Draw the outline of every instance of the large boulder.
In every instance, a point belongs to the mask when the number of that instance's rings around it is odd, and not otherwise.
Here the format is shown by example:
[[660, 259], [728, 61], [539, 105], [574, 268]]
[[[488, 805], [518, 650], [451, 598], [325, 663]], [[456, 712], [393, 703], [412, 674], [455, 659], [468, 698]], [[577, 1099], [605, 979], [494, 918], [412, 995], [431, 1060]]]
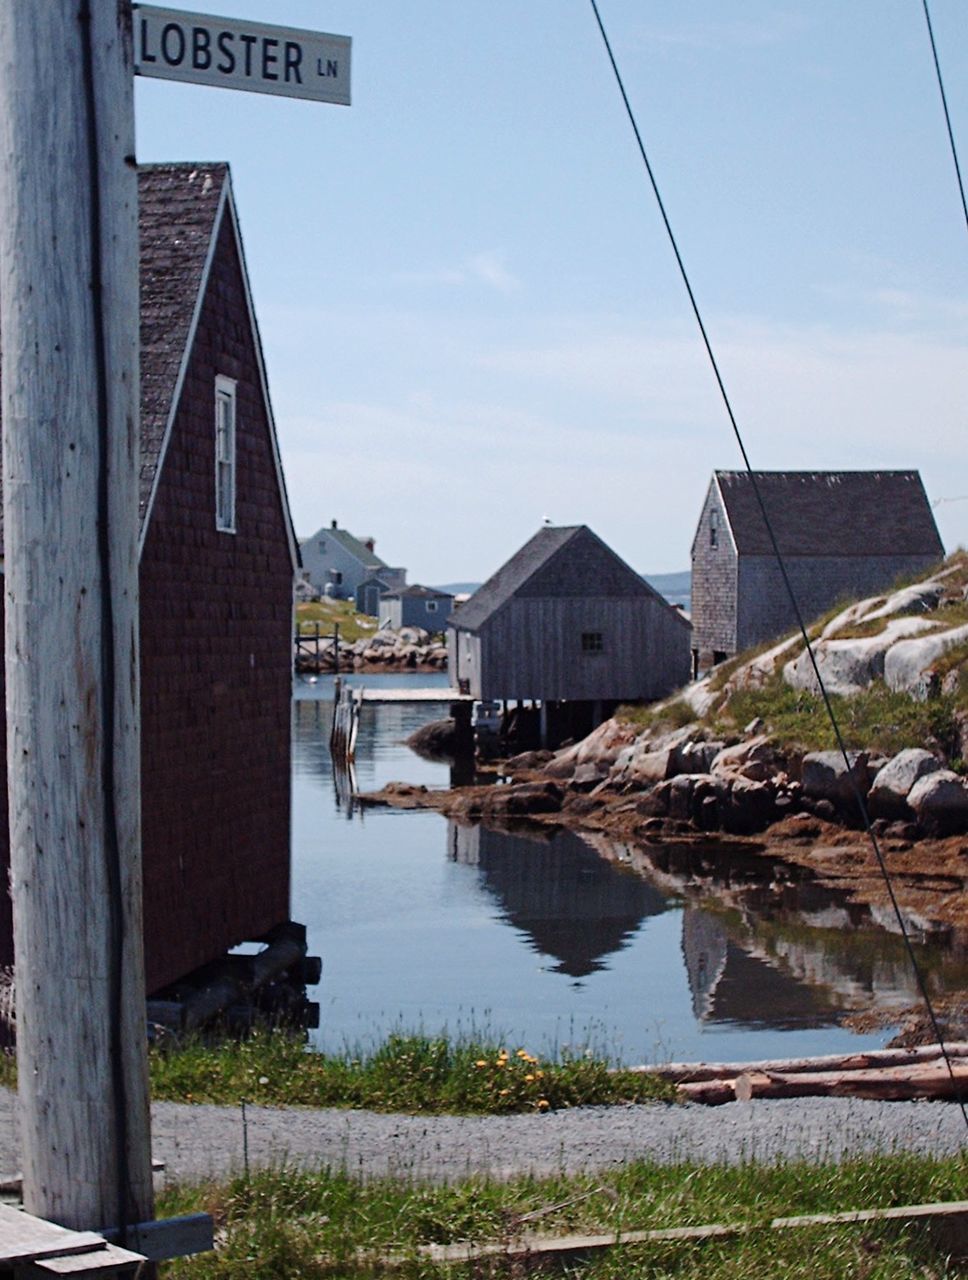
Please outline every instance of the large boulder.
[[610, 717], [585, 738], [569, 747], [559, 750], [547, 764], [544, 771], [550, 776], [560, 778], [570, 778], [578, 765], [589, 763], [600, 763], [611, 769], [622, 751], [636, 740], [636, 731], [634, 727]]
[[[900, 640], [936, 629], [937, 623], [921, 617], [901, 617], [888, 622], [877, 635], [859, 638], [839, 639], [822, 639], [813, 645], [813, 654], [827, 693], [848, 696], [866, 689], [874, 680], [883, 677], [887, 652]], [[808, 652], [804, 650], [797, 658], [786, 664], [783, 670], [784, 681], [793, 688], [815, 693], [819, 692], [817, 677]]]
[[836, 810], [845, 816], [858, 817], [857, 792], [866, 797], [870, 784], [867, 766], [868, 756], [863, 752], [848, 752], [847, 763], [839, 750], [806, 753], [803, 758], [801, 768], [802, 795], [814, 802], [828, 803]]
[[776, 797], [774, 788], [765, 782], [739, 776], [732, 779], [727, 791], [719, 796], [720, 823], [723, 829], [732, 834], [747, 835], [762, 831], [771, 824], [776, 815], [775, 805]]
[[908, 796], [915, 783], [927, 775], [939, 771], [941, 766], [937, 759], [927, 750], [920, 748], [909, 748], [898, 753], [879, 770], [874, 778], [868, 797], [868, 811], [872, 817], [891, 820], [909, 818], [911, 813]]
[[968, 786], [964, 779], [950, 770], [941, 769], [924, 776], [917, 781], [908, 793], [907, 803], [914, 812], [922, 829], [933, 835], [946, 835], [968, 831]]
[[675, 748], [667, 747], [645, 752], [635, 756], [622, 772], [621, 783], [629, 788], [646, 787], [673, 777], [677, 773]]
[[483, 813], [488, 816], [525, 816], [532, 814], [559, 812], [562, 806], [563, 792], [554, 782], [549, 781], [492, 787], [483, 800]]
[[884, 679], [890, 690], [909, 692], [914, 697], [925, 699], [932, 689], [931, 667], [950, 649], [968, 642], [968, 624], [952, 629], [898, 642], [890, 649], [885, 658]]
[[407, 738], [406, 744], [419, 755], [430, 760], [448, 759], [453, 760], [462, 745], [455, 720], [449, 717], [444, 719], [427, 723], [419, 728]]
[[742, 777], [759, 782], [767, 782], [785, 769], [786, 761], [766, 735], [758, 735], [750, 739], [724, 748], [717, 753], [710, 763], [709, 769], [712, 774], [728, 778]]

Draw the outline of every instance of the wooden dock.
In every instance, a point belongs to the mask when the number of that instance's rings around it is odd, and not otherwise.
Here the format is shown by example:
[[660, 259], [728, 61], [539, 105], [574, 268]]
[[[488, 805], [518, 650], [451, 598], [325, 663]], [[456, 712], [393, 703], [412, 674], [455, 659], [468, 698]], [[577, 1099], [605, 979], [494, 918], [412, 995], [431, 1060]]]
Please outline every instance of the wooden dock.
[[422, 703], [453, 704], [458, 703], [471, 704], [475, 701], [472, 696], [463, 694], [457, 689], [440, 687], [418, 688], [409, 689], [405, 687], [383, 688], [364, 687], [362, 691], [362, 701], [367, 703], [384, 704], [413, 704]]

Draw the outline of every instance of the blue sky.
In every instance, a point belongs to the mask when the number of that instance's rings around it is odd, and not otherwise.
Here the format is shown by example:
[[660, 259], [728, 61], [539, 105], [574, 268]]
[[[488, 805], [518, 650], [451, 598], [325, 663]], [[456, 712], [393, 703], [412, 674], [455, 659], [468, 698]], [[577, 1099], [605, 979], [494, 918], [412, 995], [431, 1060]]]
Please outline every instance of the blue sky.
[[[485, 578], [548, 517], [556, 523], [587, 523], [640, 571], [686, 569], [694, 526], [711, 471], [741, 465], [587, 0], [331, 0], [219, 0], [210, 11], [352, 36], [354, 104], [348, 108], [139, 79], [136, 92], [139, 159], [230, 161], [294, 517], [301, 536], [336, 518], [423, 583]], [[920, 467], [948, 549], [968, 541], [968, 247], [920, 0], [678, 0], [598, 0], [755, 467], [833, 469]], [[968, 27], [963, 0], [930, 0], [963, 171], [968, 171]]]

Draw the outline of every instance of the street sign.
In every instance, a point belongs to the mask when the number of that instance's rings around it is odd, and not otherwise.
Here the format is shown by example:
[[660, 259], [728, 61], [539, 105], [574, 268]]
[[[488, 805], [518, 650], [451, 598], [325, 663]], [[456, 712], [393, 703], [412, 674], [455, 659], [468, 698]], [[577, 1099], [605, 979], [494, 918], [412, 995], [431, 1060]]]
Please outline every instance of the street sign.
[[346, 37], [138, 4], [134, 7], [135, 73], [143, 76], [349, 105], [351, 39]]

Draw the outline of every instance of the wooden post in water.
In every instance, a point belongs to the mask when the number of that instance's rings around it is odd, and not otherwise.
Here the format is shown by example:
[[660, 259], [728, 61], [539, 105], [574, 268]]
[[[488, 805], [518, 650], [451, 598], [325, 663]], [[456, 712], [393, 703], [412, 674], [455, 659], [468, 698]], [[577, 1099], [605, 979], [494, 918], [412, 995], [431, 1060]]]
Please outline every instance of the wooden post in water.
[[130, 16], [127, 0], [0, 0], [0, 329], [3, 363], [2, 385], [8, 779], [16, 962], [18, 1052], [25, 1208], [73, 1228], [112, 1227], [152, 1218], [141, 913], [137, 608], [138, 346], [138, 240]]

